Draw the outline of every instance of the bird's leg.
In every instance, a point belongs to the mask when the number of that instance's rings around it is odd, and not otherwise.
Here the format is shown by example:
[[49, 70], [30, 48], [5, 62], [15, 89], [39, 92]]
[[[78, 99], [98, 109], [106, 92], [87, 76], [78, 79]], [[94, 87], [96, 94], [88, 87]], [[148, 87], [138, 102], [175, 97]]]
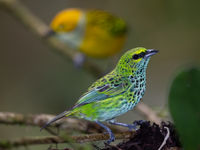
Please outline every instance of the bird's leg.
[[115, 140], [115, 137], [110, 128], [109, 128], [100, 122], [98, 121], [96, 121], [97, 124], [105, 129], [108, 133], [110, 137], [109, 140], [106, 141], [106, 144], [109, 144]]
[[85, 55], [79, 52], [77, 53], [76, 53], [73, 59], [74, 65], [78, 68], [82, 67], [83, 64], [85, 60]]
[[134, 129], [135, 130], [137, 130], [138, 123], [128, 124], [117, 122], [114, 120], [110, 120], [109, 123], [113, 125], [123, 126], [124, 127], [128, 127], [128, 128], [130, 131]]
[[136, 120], [132, 123], [135, 124], [133, 125], [140, 126], [144, 123], [149, 122], [145, 120]]

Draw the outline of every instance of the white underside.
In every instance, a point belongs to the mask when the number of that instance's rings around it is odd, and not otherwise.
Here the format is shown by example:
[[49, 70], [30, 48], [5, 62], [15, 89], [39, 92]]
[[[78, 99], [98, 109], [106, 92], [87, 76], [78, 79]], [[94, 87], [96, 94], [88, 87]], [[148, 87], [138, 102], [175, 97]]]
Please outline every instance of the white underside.
[[81, 44], [85, 33], [86, 23], [86, 17], [84, 12], [81, 16], [77, 26], [73, 31], [66, 33], [59, 33], [55, 36], [63, 42], [67, 44], [70, 48], [74, 48], [75, 49], [79, 48]]

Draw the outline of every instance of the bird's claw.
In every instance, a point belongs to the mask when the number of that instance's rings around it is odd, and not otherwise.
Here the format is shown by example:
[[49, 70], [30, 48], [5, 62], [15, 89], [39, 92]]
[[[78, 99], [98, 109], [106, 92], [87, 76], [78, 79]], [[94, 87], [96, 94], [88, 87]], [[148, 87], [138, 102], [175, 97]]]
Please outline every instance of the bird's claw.
[[137, 120], [133, 122], [133, 124], [127, 126], [129, 130], [130, 131], [134, 130], [138, 130], [138, 127], [136, 126], [139, 126], [145, 122], [147, 121], [144, 120]]
[[139, 126], [144, 123], [148, 121], [145, 120], [137, 120], [133, 122], [134, 127], [135, 126]]
[[109, 140], [108, 140], [105, 142], [104, 143], [105, 145], [109, 145], [111, 142], [115, 141], [115, 137], [114, 134], [111, 134]]
[[75, 67], [80, 68], [82, 67], [85, 60], [85, 56], [81, 53], [77, 53], [77, 55], [76, 53], [73, 59], [73, 60]]
[[137, 125], [133, 124], [134, 125], [128, 125], [128, 129], [129, 131], [136, 130], [137, 130]]
[[109, 145], [110, 143], [115, 141], [115, 138], [111, 138], [105, 142], [104, 143], [105, 145]]

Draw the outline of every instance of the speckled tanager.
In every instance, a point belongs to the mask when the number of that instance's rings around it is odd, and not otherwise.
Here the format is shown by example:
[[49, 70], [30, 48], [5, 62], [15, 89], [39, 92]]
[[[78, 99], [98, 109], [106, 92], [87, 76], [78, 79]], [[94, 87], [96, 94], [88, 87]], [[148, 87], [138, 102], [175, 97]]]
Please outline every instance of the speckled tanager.
[[114, 119], [132, 109], [140, 100], [143, 96], [145, 91], [146, 85], [146, 69], [151, 56], [157, 53], [159, 51], [152, 49], [148, 49], [141, 47], [137, 47], [126, 52], [120, 59], [118, 63], [114, 69], [109, 73], [95, 82], [91, 85], [86, 93], [82, 95], [82, 96], [72, 108], [72, 109], [65, 111], [57, 116], [53, 119], [46, 123], [43, 128], [47, 127], [49, 125], [57, 120], [61, 118], [70, 116], [84, 119], [95, 122], [105, 129], [109, 133], [110, 139], [106, 142], [109, 143], [115, 140], [114, 135], [110, 129], [101, 122], [107, 121], [112, 124], [117, 125], [128, 127], [130, 129], [134, 129], [137, 127], [133, 124], [128, 124], [116, 122]]

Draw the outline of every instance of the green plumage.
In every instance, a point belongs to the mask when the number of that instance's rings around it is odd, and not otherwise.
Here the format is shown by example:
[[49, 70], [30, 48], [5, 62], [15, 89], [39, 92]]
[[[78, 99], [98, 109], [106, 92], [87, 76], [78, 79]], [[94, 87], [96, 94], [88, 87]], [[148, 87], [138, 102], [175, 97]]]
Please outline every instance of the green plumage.
[[120, 115], [121, 115], [132, 109], [140, 100], [144, 94], [146, 86], [146, 69], [151, 55], [152, 55], [158, 52], [155, 50], [147, 50], [146, 48], [138, 47], [139, 48], [132, 49], [128, 51], [122, 56], [114, 70], [98, 80], [89, 87], [88, 91], [81, 97], [72, 109], [63, 113], [47, 123], [45, 127], [51, 123], [63, 117], [72, 116], [79, 118], [81, 118], [92, 121], [100, 122], [105, 121], [109, 121]]
[[106, 30], [114, 36], [124, 35], [127, 31], [127, 27], [126, 23], [122, 19], [111, 14], [105, 11], [97, 10], [91, 10], [87, 12], [88, 14], [88, 24], [92, 25], [93, 26], [101, 27], [102, 29]]
[[110, 120], [130, 110], [137, 104], [144, 94], [145, 88], [146, 72], [145, 74], [147, 63], [148, 65], [148, 60], [141, 59], [138, 63], [132, 59], [132, 55], [138, 51], [139, 52], [147, 50], [144, 48], [137, 48], [127, 52], [121, 59], [115, 69], [110, 73], [98, 80], [89, 88], [87, 93], [82, 96], [71, 111], [73, 115], [79, 118], [83, 118], [92, 121], [105, 121]]

